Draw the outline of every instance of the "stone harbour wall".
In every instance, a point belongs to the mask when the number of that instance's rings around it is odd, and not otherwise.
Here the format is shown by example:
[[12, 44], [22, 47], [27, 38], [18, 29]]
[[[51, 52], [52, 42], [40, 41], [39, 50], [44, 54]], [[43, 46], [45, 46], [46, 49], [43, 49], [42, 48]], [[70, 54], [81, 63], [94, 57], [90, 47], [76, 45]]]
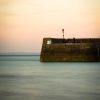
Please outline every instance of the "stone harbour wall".
[[58, 61], [62, 62], [77, 61], [100, 61], [100, 39], [74, 39], [76, 38], [70, 39], [61, 39], [49, 38], [45, 38], [44, 37], [41, 51], [40, 60], [42, 62], [53, 62]]

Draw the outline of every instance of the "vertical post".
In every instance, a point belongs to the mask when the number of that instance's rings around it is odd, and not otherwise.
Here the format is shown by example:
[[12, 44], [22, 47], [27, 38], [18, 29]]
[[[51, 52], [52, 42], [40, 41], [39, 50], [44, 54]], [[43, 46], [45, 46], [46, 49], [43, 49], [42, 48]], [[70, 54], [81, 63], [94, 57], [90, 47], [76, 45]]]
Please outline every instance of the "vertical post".
[[99, 56], [99, 44], [98, 46], [98, 58]]
[[100, 51], [99, 44], [97, 42], [97, 56], [99, 61], [99, 56], [100, 54], [99, 49]]
[[64, 39], [64, 29], [62, 29], [63, 37], [63, 41]]

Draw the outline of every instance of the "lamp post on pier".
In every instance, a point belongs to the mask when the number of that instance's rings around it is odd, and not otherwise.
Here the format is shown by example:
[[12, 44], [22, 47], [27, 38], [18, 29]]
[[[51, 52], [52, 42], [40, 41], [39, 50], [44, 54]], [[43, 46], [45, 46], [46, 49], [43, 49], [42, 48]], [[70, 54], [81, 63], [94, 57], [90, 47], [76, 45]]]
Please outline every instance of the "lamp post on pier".
[[65, 42], [64, 35], [64, 29], [62, 29], [63, 37], [63, 44]]
[[64, 39], [64, 29], [62, 29], [63, 37], [63, 41]]

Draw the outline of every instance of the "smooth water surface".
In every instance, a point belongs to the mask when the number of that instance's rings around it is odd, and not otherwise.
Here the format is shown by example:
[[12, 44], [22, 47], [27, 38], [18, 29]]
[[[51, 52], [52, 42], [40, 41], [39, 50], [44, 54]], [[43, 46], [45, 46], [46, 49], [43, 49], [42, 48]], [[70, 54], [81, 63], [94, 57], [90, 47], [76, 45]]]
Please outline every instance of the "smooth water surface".
[[45, 63], [41, 63], [39, 60], [39, 56], [0, 56], [0, 100], [100, 100], [100, 63], [92, 62], [76, 62], [78, 63], [70, 62], [56, 62], [52, 63], [52, 62]]

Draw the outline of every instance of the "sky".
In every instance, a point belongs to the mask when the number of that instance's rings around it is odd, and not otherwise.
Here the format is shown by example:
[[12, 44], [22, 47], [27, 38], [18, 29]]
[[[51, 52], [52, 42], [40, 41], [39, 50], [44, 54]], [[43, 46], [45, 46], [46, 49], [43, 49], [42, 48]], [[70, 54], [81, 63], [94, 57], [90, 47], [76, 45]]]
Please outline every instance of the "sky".
[[41, 51], [42, 41], [44, 37], [61, 38], [62, 38], [62, 28], [66, 29], [65, 30], [65, 38], [74, 38], [72, 37], [79, 38], [96, 38], [100, 37], [100, 0], [0, 0], [0, 53], [11, 52], [39, 52]]

